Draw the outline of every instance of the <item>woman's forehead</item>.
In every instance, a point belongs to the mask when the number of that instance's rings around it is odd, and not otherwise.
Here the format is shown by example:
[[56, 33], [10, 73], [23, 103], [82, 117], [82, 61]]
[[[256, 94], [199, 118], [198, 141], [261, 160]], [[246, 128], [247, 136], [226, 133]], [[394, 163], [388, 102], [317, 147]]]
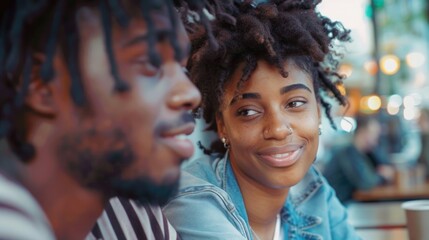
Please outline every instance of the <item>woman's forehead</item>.
[[284, 70], [288, 75], [287, 77], [283, 77], [279, 68], [263, 60], [259, 60], [256, 67], [253, 71], [249, 78], [244, 81], [241, 81], [243, 74], [245, 63], [241, 63], [233, 74], [230, 81], [226, 85], [226, 89], [228, 93], [236, 93], [241, 92], [253, 87], [258, 84], [262, 84], [263, 85], [272, 83], [276, 81], [286, 85], [298, 82], [305, 84], [308, 88], [313, 88], [313, 84], [312, 79], [309, 73], [300, 67], [292, 60], [287, 61], [284, 66]]

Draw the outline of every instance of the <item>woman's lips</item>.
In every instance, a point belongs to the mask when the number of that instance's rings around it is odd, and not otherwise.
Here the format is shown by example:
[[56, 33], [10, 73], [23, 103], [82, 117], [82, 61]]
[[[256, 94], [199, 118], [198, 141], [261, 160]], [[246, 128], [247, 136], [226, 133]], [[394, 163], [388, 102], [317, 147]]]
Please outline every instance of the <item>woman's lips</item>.
[[301, 155], [303, 150], [303, 146], [293, 145], [295, 146], [290, 146], [277, 148], [273, 148], [267, 149], [263, 151], [258, 154], [260, 159], [268, 165], [274, 167], [287, 167], [292, 165], [296, 163], [299, 159]]

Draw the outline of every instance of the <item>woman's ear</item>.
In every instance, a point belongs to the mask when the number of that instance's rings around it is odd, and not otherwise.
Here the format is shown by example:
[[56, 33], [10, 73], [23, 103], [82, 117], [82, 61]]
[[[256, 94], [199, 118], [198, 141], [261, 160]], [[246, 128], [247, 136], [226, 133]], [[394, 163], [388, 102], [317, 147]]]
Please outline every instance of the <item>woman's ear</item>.
[[317, 107], [317, 111], [318, 117], [319, 127], [321, 124], [322, 117], [321, 114], [321, 107], [319, 104]]
[[226, 137], [226, 131], [222, 115], [220, 114], [222, 113], [218, 113], [217, 115], [216, 113], [216, 119], [217, 133], [219, 138]]

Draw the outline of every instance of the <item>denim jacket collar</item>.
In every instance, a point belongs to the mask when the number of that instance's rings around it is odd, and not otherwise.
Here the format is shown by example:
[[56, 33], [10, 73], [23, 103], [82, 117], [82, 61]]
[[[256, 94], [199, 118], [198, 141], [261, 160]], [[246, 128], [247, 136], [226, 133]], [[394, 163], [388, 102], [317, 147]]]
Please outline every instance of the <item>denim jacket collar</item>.
[[[321, 224], [322, 220], [320, 217], [308, 215], [300, 212], [296, 209], [300, 204], [304, 202], [309, 198], [324, 184], [320, 178], [310, 177], [314, 175], [307, 174], [298, 184], [290, 189], [289, 194], [281, 213], [282, 221], [288, 222], [287, 231], [284, 233], [293, 236], [304, 230]], [[228, 151], [224, 156], [217, 159], [213, 162], [217, 177], [219, 178], [221, 184], [221, 188], [229, 195], [238, 212], [246, 222], [249, 222], [244, 203], [238, 183], [229, 160]], [[303, 232], [305, 239], [322, 239], [321, 236]]]

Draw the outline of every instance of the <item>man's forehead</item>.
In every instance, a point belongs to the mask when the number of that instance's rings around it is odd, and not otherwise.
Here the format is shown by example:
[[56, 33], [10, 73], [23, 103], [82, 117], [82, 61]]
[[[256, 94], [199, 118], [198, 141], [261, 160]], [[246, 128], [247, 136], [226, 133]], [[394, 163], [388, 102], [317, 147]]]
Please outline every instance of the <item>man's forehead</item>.
[[[142, 11], [138, 8], [140, 7], [136, 5], [134, 11], [124, 11], [128, 20], [128, 24], [126, 26], [122, 26], [117, 19], [114, 13], [110, 12], [111, 26], [106, 27], [111, 28], [114, 34], [121, 37], [124, 42], [127, 39], [139, 36], [147, 35], [150, 29], [152, 29], [154, 35], [164, 35], [172, 31], [178, 31], [177, 27], [172, 25], [172, 21], [177, 21], [181, 26], [181, 22], [177, 19], [177, 15], [170, 16], [166, 8], [158, 9], [154, 9], [149, 12], [149, 20], [143, 17]], [[102, 21], [99, 9], [91, 7], [82, 6], [77, 12], [77, 17], [80, 27], [93, 29], [98, 25], [99, 29], [102, 29]]]
[[[173, 27], [171, 23], [171, 17], [166, 14], [168, 13], [164, 12], [160, 12], [156, 11], [157, 12], [152, 12], [150, 15], [150, 22], [149, 22], [144, 18], [140, 16], [132, 16], [130, 19], [129, 26], [121, 29], [132, 31], [130, 32], [137, 31], [143, 31], [147, 32], [149, 28], [150, 27], [157, 31], [169, 31], [173, 30]], [[118, 26], [118, 23], [114, 25]]]

